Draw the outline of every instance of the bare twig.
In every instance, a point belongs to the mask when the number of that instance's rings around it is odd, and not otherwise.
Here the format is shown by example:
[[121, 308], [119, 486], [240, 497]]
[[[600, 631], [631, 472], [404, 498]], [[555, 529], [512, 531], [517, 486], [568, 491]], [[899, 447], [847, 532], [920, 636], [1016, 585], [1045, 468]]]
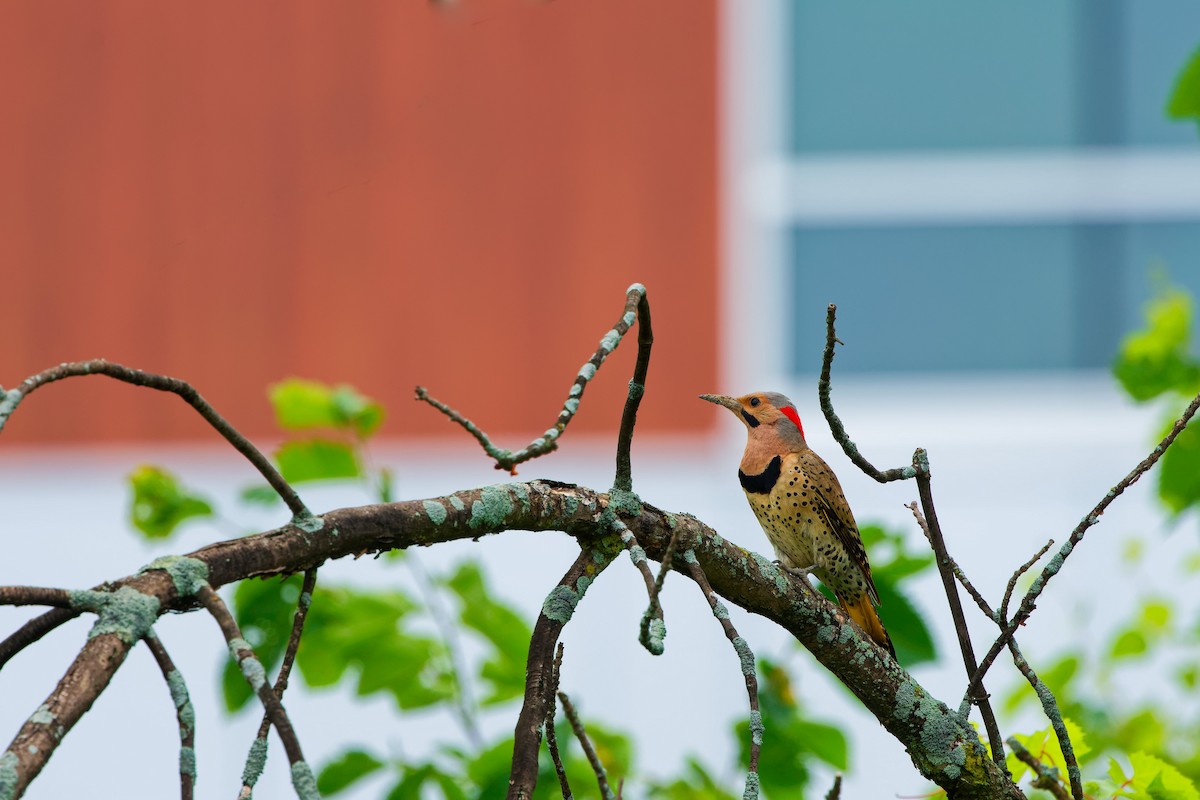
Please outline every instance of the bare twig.
[[820, 405], [833, 436], [846, 454], [864, 473], [881, 483], [912, 478], [916, 475], [915, 469], [911, 466], [880, 471], [863, 456], [848, 435], [843, 424], [832, 406], [830, 379], [832, 362], [835, 354], [835, 344], [840, 343], [836, 336], [835, 328], [836, 304], [828, 304], [826, 321], [827, 335], [818, 387]]
[[658, 596], [658, 585], [649, 567], [644, 549], [637, 542], [635, 537], [625, 524], [613, 513], [611, 517], [611, 529], [620, 536], [623, 545], [630, 555], [631, 560], [641, 573], [648, 593], [649, 603], [647, 615], [653, 610], [658, 613], [653, 621], [644, 616], [639, 639], [644, 647], [654, 655], [661, 655], [664, 649], [663, 642], [665, 634], [665, 626], [662, 621], [661, 605]]
[[[289, 638], [281, 664], [273, 687], [276, 697], [281, 700], [286, 690], [311, 602], [317, 575], [317, 568], [313, 567], [305, 572]], [[271, 715], [265, 711], [254, 742], [251, 746], [243, 772], [243, 785], [238, 798], [249, 798], [265, 764], [267, 751], [266, 743], [271, 724]]]
[[1153, 451], [1111, 489], [1106, 494], [1072, 531], [1068, 539], [1046, 565], [1023, 597], [1017, 611], [982, 660], [968, 688], [968, 694], [977, 689], [988, 669], [1019, 627], [1027, 620], [1036, 606], [1037, 600], [1047, 584], [1061, 569], [1066, 559], [1082, 539], [1089, 528], [1099, 522], [1100, 517], [1111, 503], [1133, 484], [1158, 461], [1182, 431], [1200, 407], [1200, 394], [1198, 394]]
[[574, 732], [596, 776], [601, 797], [607, 800], [613, 800], [614, 796], [608, 783], [606, 771], [595, 750], [587, 734], [584, 726], [569, 698], [565, 693], [559, 691], [557, 695]]
[[702, 590], [706, 599], [738, 656], [749, 700], [751, 742], [747, 781], [747, 795], [751, 785], [758, 786], [758, 764], [764, 729], [759, 705], [758, 688], [754, 656], [747, 643], [737, 632], [729, 618], [728, 610], [713, 590], [693, 550], [689, 548], [681, 555], [685, 568]]
[[22, 606], [29, 605], [49, 606], [64, 609], [71, 607], [71, 593], [65, 589], [27, 586], [0, 586], [0, 605]]
[[577, 605], [594, 579], [613, 560], [610, 551], [583, 547], [578, 557], [548, 596], [535, 624], [531, 639], [526, 671], [526, 686], [523, 703], [514, 732], [513, 756], [507, 797], [511, 800], [527, 800], [533, 796], [538, 776], [538, 755], [553, 683], [553, 655], [562, 629], [572, 616]]
[[[968, 592], [986, 616], [993, 619], [994, 613], [987, 602], [969, 580], [961, 568], [953, 558], [949, 558], [950, 567], [955, 577]], [[932, 536], [926, 520], [915, 501], [905, 505], [912, 513], [919, 526], [932, 546]]]
[[196, 596], [217, 622], [228, 644], [230, 653], [253, 690], [257, 694], [280, 738], [292, 768], [293, 785], [302, 800], [316, 796], [315, 777], [304, 758], [300, 744], [289, 718], [279, 698], [267, 680], [264, 667], [255, 655], [248, 642], [243, 638], [236, 622], [225, 603], [211, 586], [206, 584], [198, 588]]
[[134, 369], [102, 359], [64, 363], [29, 377], [16, 387], [0, 394], [0, 430], [22, 400], [41, 386], [68, 378], [89, 375], [104, 375], [126, 383], [176, 394], [196, 410], [224, 438], [253, 465], [285, 502], [296, 518], [308, 518], [310, 513], [295, 491], [262, 453], [227, 421], [188, 383], [178, 379]]
[[548, 749], [552, 759], [560, 785], [563, 800], [571, 800], [572, 795], [565, 769], [562, 762], [557, 744], [555, 728], [556, 705], [555, 700], [558, 691], [564, 647], [563, 643], [559, 642], [553, 664], [546, 720], [544, 724]]
[[2, 669], [12, 657], [65, 623], [79, 616], [83, 612], [79, 610], [59, 608], [56, 607], [28, 621], [2, 641], [0, 641], [0, 669]]
[[1012, 595], [1020, 576], [1030, 569], [1049, 549], [1055, 542], [1051, 538], [1037, 553], [1017, 569], [1009, 579], [999, 610], [998, 621], [1002, 626], [1006, 625], [1008, 620], [1008, 610]]
[[639, 642], [652, 653], [661, 654], [664, 648], [665, 626], [661, 601], [661, 594], [666, 575], [670, 570], [672, 561], [678, 542], [678, 530], [671, 538], [661, 562], [659, 571], [654, 583], [649, 605], [642, 618], [639, 634]]
[[640, 402], [644, 393], [653, 339], [649, 304], [644, 287], [639, 284], [635, 284], [627, 290], [627, 297], [631, 300], [637, 295], [638, 353], [633, 378], [631, 379], [619, 429], [614, 486], [617, 490], [632, 491], [630, 448]]
[[175, 666], [164, 646], [154, 632], [150, 631], [143, 639], [156, 661], [168, 686], [175, 709], [180, 735], [180, 783], [182, 800], [192, 800], [196, 778], [195, 735], [195, 714], [183, 676]]
[[1072, 800], [1062, 783], [1057, 769], [1044, 764], [1039, 760], [1015, 738], [1011, 737], [1006, 741], [1018, 759], [1033, 769], [1036, 776], [1032, 782], [1034, 787], [1050, 792], [1058, 800]]
[[830, 790], [825, 796], [825, 800], [840, 800], [842, 781], [842, 776], [840, 772], [835, 774], [833, 784]]
[[[586, 386], [609, 355], [614, 351], [637, 318], [645, 293], [645, 288], [640, 284], [634, 284], [627, 290], [625, 310], [620, 320], [602, 338], [598, 349], [579, 371], [554, 426], [521, 450], [513, 451], [497, 447], [486, 433], [458, 411], [432, 397], [424, 387], [418, 385], [415, 390], [416, 399], [426, 402], [468, 431], [496, 463], [496, 468], [507, 470], [515, 474], [515, 467], [521, 463], [546, 454], [557, 448], [557, 441], [577, 411]], [[649, 343], [644, 347], [648, 358]], [[647, 330], [648, 326], [648, 309], [647, 305]]]

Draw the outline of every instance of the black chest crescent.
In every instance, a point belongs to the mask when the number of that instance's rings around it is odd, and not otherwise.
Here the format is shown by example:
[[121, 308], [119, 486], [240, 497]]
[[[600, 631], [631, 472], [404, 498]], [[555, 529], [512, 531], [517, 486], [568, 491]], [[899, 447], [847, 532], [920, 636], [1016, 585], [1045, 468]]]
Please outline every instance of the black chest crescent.
[[746, 492], [760, 494], [768, 494], [772, 489], [780, 477], [782, 461], [780, 456], [776, 455], [761, 474], [753, 475], [747, 475], [739, 469], [738, 473], [739, 481]]

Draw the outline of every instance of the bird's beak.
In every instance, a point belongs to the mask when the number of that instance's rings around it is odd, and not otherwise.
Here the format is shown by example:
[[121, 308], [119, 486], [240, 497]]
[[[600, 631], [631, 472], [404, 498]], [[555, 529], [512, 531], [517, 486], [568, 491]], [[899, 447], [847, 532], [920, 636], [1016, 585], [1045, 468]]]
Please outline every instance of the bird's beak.
[[698, 396], [702, 399], [727, 408], [736, 413], [740, 412], [742, 409], [741, 403], [735, 398], [728, 396], [708, 394]]

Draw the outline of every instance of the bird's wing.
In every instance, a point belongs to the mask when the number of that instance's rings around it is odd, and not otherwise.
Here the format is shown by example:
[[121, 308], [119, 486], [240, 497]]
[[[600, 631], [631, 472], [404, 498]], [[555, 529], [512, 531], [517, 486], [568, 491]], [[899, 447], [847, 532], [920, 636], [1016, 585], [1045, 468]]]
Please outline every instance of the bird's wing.
[[878, 606], [879, 598], [873, 580], [867, 556], [854, 518], [836, 476], [826, 462], [812, 450], [805, 450], [798, 454], [801, 467], [809, 478], [809, 482], [815, 494], [815, 507], [841, 542], [849, 556], [865, 578], [869, 594], [873, 602]]

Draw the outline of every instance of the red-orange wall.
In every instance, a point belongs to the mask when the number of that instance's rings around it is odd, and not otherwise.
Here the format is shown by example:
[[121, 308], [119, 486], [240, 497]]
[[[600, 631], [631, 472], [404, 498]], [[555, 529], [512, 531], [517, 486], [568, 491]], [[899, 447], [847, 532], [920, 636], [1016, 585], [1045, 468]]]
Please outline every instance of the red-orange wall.
[[[102, 357], [189, 380], [232, 421], [253, 436], [273, 431], [264, 386], [288, 374], [353, 383], [389, 406], [391, 434], [451, 433], [448, 424], [409, 399], [418, 382], [494, 431], [541, 431], [552, 421], [577, 370], [620, 313], [627, 285], [641, 280], [649, 289], [657, 336], [642, 424], [658, 430], [700, 429], [712, 414], [694, 395], [715, 388], [717, 231], [716, 15], [715, 0], [466, 0], [450, 6], [413, 1], [170, 3], [112, 0], [7, 4], [0, 13], [0, 384], [7, 386], [60, 361]], [[178, 399], [89, 377], [47, 387], [24, 403], [0, 436], [0, 442], [202, 438], [210, 435]], [[626, 341], [589, 391], [577, 429], [615, 428], [636, 346]]]

